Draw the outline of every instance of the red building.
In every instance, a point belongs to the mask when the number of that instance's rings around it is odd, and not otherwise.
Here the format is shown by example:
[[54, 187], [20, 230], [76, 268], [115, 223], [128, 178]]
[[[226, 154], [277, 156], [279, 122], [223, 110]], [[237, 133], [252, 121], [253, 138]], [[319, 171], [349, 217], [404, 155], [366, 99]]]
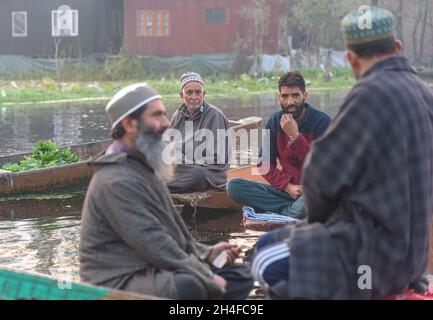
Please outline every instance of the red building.
[[[124, 35], [125, 47], [132, 53], [140, 55], [167, 56], [184, 56], [205, 54], [230, 53], [234, 51], [233, 47], [238, 35], [243, 38], [248, 40], [248, 51], [253, 52], [258, 40], [254, 39], [255, 25], [254, 19], [247, 19], [241, 12], [241, 8], [252, 5], [254, 1], [248, 0], [124, 0]], [[287, 0], [266, 0], [270, 11], [269, 23], [262, 47], [264, 53], [276, 54], [281, 47], [283, 39], [278, 29], [281, 23], [279, 17], [287, 12]]]

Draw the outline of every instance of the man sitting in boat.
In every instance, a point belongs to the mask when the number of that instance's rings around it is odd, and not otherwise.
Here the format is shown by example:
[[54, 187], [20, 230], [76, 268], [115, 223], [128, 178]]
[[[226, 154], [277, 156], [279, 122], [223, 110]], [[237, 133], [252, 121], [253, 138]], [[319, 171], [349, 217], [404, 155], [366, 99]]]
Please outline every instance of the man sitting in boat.
[[[301, 177], [301, 172], [304, 161], [309, 151], [312, 141], [323, 135], [331, 120], [327, 114], [316, 109], [306, 102], [308, 98], [305, 81], [302, 75], [297, 72], [288, 72], [279, 80], [279, 99], [283, 110], [272, 115], [267, 124], [266, 128], [270, 133], [270, 146], [266, 145], [262, 146], [262, 160], [259, 166], [264, 178], [268, 181], [270, 185], [237, 178], [230, 180], [227, 186], [227, 193], [236, 201], [262, 212], [271, 212], [299, 219], [304, 218], [303, 206], [304, 200], [302, 196]], [[268, 150], [269, 158], [265, 157], [264, 148]], [[281, 169], [277, 167], [277, 159], [280, 165]]]
[[80, 272], [81, 280], [93, 284], [122, 290], [174, 299], [245, 299], [252, 287], [252, 281], [248, 267], [232, 264], [241, 251], [236, 245], [224, 243], [208, 246], [195, 242], [180, 215], [176, 212], [164, 180], [172, 175], [174, 171], [173, 162], [163, 158], [162, 154], [167, 144], [162, 141], [162, 135], [169, 125], [165, 107], [159, 94], [147, 84], [138, 84], [127, 87], [116, 94], [108, 104], [106, 109], [112, 125], [113, 144], [107, 149], [106, 153], [94, 162], [95, 171], [87, 192], [82, 215], [80, 251]]
[[[202, 79], [199, 74], [193, 72], [189, 72], [182, 75], [180, 80], [181, 84], [180, 98], [181, 96], [183, 103], [173, 115], [170, 128], [180, 133], [178, 136], [183, 141], [176, 141], [177, 154], [182, 158], [176, 160], [177, 165], [175, 175], [173, 179], [166, 184], [169, 190], [174, 193], [186, 193], [202, 191], [210, 189], [224, 189], [227, 178], [227, 170], [229, 169], [228, 158], [228, 144], [223, 146], [223, 150], [219, 150], [217, 142], [218, 130], [229, 131], [229, 122], [225, 115], [216, 107], [204, 101], [206, 93]], [[207, 154], [196, 154], [196, 149], [203, 143], [213, 145], [206, 150]], [[197, 132], [204, 132], [207, 130], [211, 137], [211, 141], [202, 141], [202, 138], [197, 138]]]
[[[394, 31], [395, 19], [392, 13], [384, 9], [372, 8], [366, 12], [356, 9], [342, 20], [345, 41], [348, 48], [347, 58], [359, 81], [348, 95], [325, 135], [314, 144], [304, 168], [303, 188], [308, 224], [286, 227], [263, 236], [257, 243], [257, 253], [252, 266], [253, 274], [272, 296], [279, 298], [324, 299], [375, 299], [402, 293], [411, 285], [418, 290], [428, 289], [420, 279], [426, 271], [429, 245], [429, 234], [433, 205], [433, 91], [417, 77], [408, 60], [400, 55], [402, 44], [395, 39]], [[366, 16], [370, 17], [370, 28], [359, 28]]]

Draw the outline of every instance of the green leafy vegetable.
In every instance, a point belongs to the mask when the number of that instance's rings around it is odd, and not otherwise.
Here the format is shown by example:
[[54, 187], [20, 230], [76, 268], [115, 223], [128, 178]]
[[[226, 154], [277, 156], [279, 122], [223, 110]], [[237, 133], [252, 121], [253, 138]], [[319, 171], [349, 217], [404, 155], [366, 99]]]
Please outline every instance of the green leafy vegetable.
[[78, 162], [80, 160], [78, 156], [69, 149], [71, 148], [58, 148], [56, 144], [50, 140], [44, 141], [43, 139], [42, 141], [38, 141], [36, 147], [32, 149], [32, 153], [30, 156], [26, 156], [20, 163], [8, 163], [3, 165], [2, 169], [13, 172], [20, 172], [32, 170], [37, 169], [53, 167], [66, 164]]

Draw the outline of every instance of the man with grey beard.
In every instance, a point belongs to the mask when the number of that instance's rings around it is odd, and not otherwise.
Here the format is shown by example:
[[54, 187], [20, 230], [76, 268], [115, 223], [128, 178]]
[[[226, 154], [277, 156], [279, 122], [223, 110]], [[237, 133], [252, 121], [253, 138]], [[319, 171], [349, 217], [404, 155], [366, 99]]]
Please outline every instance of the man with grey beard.
[[[229, 168], [229, 161], [228, 140], [219, 142], [228, 146], [220, 149], [218, 143], [218, 131], [226, 132], [230, 129], [228, 120], [222, 111], [217, 107], [205, 101], [206, 92], [204, 88], [204, 83], [202, 77], [198, 74], [193, 72], [189, 72], [182, 75], [180, 80], [181, 84], [180, 96], [182, 100], [182, 105], [177, 109], [172, 118], [170, 127], [172, 131], [181, 135], [175, 138], [177, 154], [182, 157], [175, 160], [178, 165], [176, 168], [175, 176], [167, 182], [167, 187], [174, 193], [185, 193], [205, 191], [211, 189], [224, 190], [227, 179], [227, 172]], [[198, 152], [204, 144], [206, 147], [206, 152]], [[205, 132], [209, 134], [204, 141], [201, 133]]]
[[[252, 287], [252, 281], [248, 267], [234, 264], [240, 253], [238, 246], [223, 242], [212, 246], [203, 245], [193, 239], [181, 217], [177, 214], [165, 183], [173, 175], [174, 167], [171, 161], [165, 162], [162, 156], [165, 145], [162, 140], [162, 135], [169, 125], [164, 104], [160, 95], [147, 84], [136, 84], [121, 90], [108, 104], [106, 110], [112, 124], [112, 136], [114, 141], [107, 151], [94, 162], [95, 173], [89, 186], [84, 205], [82, 217], [80, 249], [80, 275], [82, 281], [110, 288], [167, 298], [180, 299], [245, 299]], [[225, 266], [213, 266], [220, 255], [225, 255]]]

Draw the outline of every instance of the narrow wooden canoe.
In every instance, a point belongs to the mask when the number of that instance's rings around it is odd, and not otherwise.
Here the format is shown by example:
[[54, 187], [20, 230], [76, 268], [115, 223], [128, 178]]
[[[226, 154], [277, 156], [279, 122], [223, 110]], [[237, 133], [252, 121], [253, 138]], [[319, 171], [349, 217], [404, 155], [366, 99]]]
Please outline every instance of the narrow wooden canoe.
[[17, 271], [5, 268], [0, 268], [0, 300], [159, 300], [162, 298], [114, 290], [109, 289], [76, 282], [69, 282], [44, 275], [34, 273]]
[[[112, 143], [111, 139], [78, 145], [71, 146], [71, 150], [77, 154], [82, 159], [89, 159], [89, 160], [82, 161], [76, 163], [49, 168], [40, 169], [29, 171], [16, 173], [8, 172], [4, 172], [0, 173], [0, 197], [14, 196], [19, 194], [38, 193], [46, 193], [78, 188], [85, 187], [88, 183], [93, 173], [92, 167], [88, 165], [90, 159], [103, 151]], [[13, 163], [21, 161], [24, 157], [30, 155], [30, 153], [23, 153], [10, 156], [0, 157], [0, 166], [9, 163]]]
[[[78, 163], [17, 173], [0, 171], [0, 197], [7, 197], [22, 194], [59, 192], [67, 190], [82, 188], [87, 186], [93, 173], [93, 168], [88, 165], [90, 159], [104, 151], [111, 144], [112, 140], [104, 140], [100, 141], [72, 146], [70, 148], [82, 159], [88, 159]], [[259, 127], [262, 122], [262, 118], [258, 117], [250, 117], [236, 121], [231, 121], [232, 129], [236, 131], [243, 129], [248, 130]], [[7, 163], [15, 163], [20, 161], [26, 156], [30, 155], [30, 153], [22, 153], [8, 156], [0, 157], [0, 167]]]

